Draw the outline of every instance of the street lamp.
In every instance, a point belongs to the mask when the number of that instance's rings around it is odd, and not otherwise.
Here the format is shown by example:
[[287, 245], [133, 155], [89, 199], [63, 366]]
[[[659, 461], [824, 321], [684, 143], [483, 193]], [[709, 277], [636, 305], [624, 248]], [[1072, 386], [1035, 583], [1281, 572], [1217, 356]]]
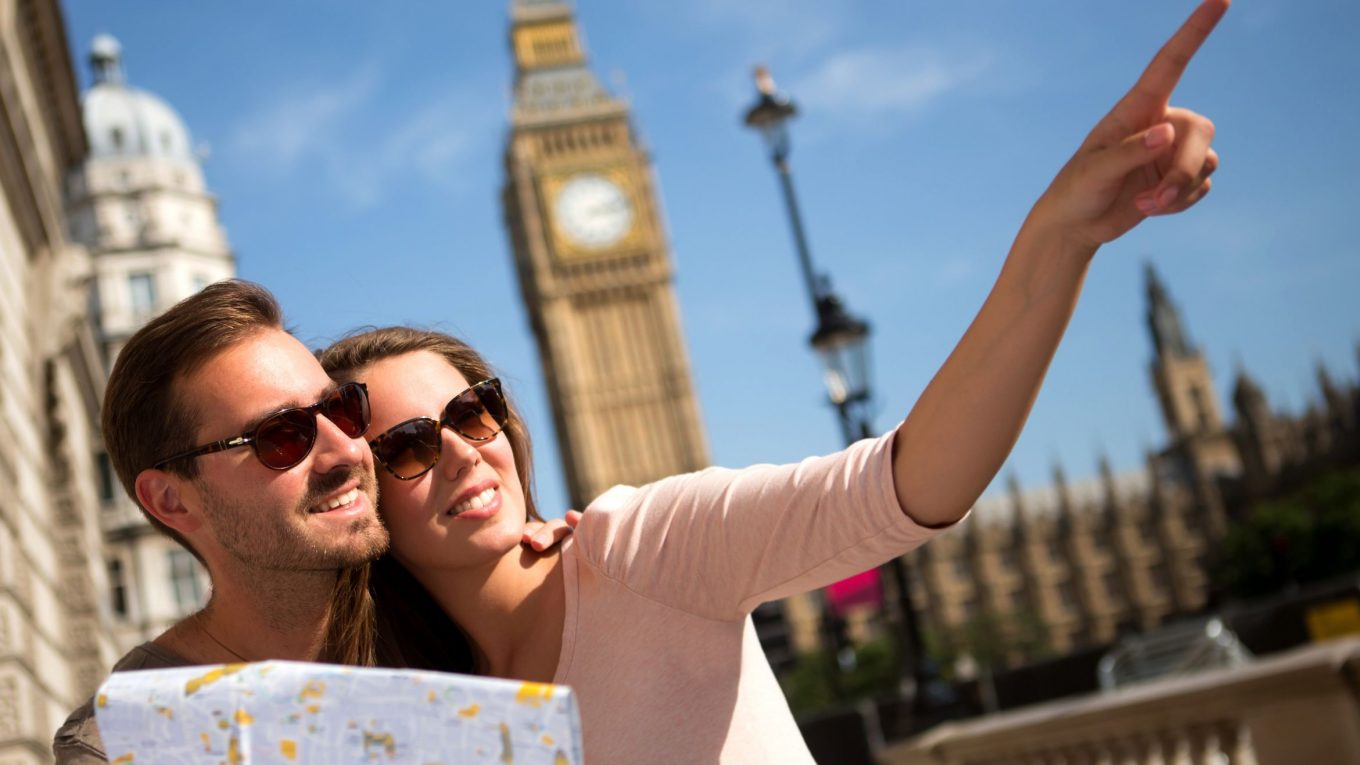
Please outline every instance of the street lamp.
[[[835, 407], [846, 444], [872, 435], [869, 407], [872, 401], [868, 344], [870, 326], [847, 311], [839, 297], [832, 291], [829, 278], [814, 271], [792, 182], [788, 161], [791, 145], [786, 123], [798, 113], [793, 101], [776, 91], [771, 73], [763, 65], [754, 71], [758, 94], [756, 102], [745, 114], [744, 123], [759, 132], [766, 143], [780, 182], [793, 234], [796, 252], [817, 323], [809, 342], [820, 358], [830, 403]], [[922, 643], [911, 599], [909, 572], [904, 560], [898, 556], [888, 564], [898, 592], [902, 680], [919, 706], [928, 682], [919, 653]]]

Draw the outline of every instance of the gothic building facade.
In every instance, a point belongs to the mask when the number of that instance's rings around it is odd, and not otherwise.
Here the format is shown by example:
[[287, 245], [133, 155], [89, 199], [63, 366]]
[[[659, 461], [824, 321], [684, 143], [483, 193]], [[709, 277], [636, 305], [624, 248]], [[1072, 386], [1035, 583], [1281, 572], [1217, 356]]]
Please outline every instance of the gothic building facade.
[[[1180, 312], [1153, 268], [1146, 271], [1147, 313], [1153, 352], [1149, 373], [1169, 438], [1164, 448], [1147, 456], [1144, 469], [1116, 476], [1102, 458], [1097, 480], [1069, 484], [1059, 466], [1049, 486], [1024, 491], [1012, 480], [1008, 496], [979, 503], [970, 522], [907, 556], [914, 573], [912, 598], [924, 622], [944, 634], [957, 634], [967, 624], [987, 614], [1008, 629], [1017, 629], [1035, 619], [1045, 634], [1043, 650], [1061, 654], [1080, 647], [1107, 644], [1126, 630], [1147, 630], [1176, 617], [1199, 613], [1212, 605], [1210, 575], [1216, 547], [1233, 519], [1245, 513], [1254, 501], [1291, 489], [1327, 467], [1360, 462], [1360, 386], [1339, 386], [1325, 367], [1318, 367], [1318, 398], [1303, 414], [1289, 415], [1274, 410], [1246, 370], [1238, 367], [1232, 395], [1233, 421], [1226, 419], [1203, 350], [1191, 342]], [[1032, 658], [1016, 652], [1011, 661]]]

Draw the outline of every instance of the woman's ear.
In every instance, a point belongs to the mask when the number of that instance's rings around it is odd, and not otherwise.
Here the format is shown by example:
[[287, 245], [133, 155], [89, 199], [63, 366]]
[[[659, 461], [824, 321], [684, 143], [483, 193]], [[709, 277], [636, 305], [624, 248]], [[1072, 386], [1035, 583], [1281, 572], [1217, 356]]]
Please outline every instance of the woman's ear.
[[138, 474], [134, 485], [138, 502], [149, 513], [160, 522], [183, 535], [187, 536], [201, 527], [203, 522], [201, 515], [185, 505], [181, 489], [182, 483], [187, 480], [158, 469], [147, 469]]

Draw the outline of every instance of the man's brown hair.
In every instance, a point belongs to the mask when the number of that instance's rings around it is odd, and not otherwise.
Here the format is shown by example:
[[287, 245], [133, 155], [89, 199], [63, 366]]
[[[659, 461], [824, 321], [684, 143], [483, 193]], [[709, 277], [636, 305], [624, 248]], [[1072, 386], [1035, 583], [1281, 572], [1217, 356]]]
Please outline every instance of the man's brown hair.
[[[198, 422], [197, 414], [178, 390], [183, 380], [223, 351], [261, 331], [283, 328], [281, 308], [270, 292], [258, 284], [238, 279], [214, 283], [170, 308], [135, 333], [123, 347], [110, 374], [105, 393], [101, 417], [104, 442], [111, 461], [128, 495], [141, 506], [136, 496], [135, 481], [140, 472], [157, 464], [164, 457], [194, 448], [193, 441]], [[192, 480], [199, 473], [195, 459], [185, 459], [164, 465], [166, 471]], [[142, 506], [143, 513], [153, 526], [198, 555], [183, 536], [161, 522]]]

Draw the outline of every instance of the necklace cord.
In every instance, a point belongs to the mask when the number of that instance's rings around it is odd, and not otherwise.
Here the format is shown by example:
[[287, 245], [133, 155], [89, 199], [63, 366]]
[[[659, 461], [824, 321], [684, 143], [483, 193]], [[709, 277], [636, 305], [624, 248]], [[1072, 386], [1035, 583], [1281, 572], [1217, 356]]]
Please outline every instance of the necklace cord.
[[210, 641], [235, 658], [244, 663], [248, 663], [251, 661], [229, 647], [215, 636], [207, 628], [202, 619], [202, 611], [195, 612], [194, 619], [195, 625]]

